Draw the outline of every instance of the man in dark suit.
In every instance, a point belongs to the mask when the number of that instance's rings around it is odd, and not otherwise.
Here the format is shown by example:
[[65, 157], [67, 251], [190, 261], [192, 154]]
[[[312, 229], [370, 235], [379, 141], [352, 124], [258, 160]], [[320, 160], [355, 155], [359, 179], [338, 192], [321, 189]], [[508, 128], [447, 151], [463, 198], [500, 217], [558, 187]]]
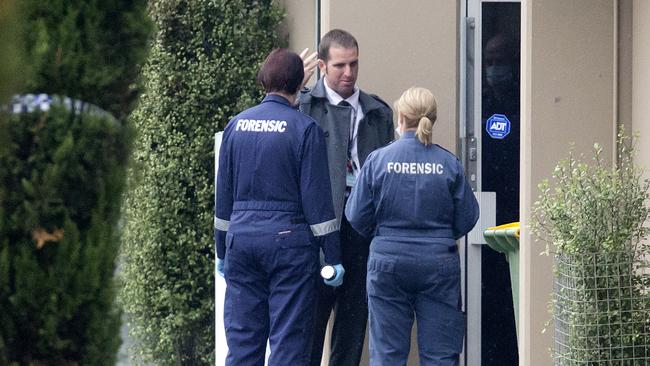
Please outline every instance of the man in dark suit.
[[[359, 66], [359, 48], [356, 39], [348, 32], [335, 28], [321, 39], [318, 52], [318, 65], [322, 76], [312, 88], [301, 91], [299, 109], [315, 119], [325, 133], [333, 202], [336, 216], [340, 223], [342, 261], [346, 271], [344, 284], [336, 289], [325, 285], [320, 287], [312, 348], [311, 366], [317, 366], [321, 363], [325, 331], [332, 309], [335, 313], [332, 333], [330, 365], [336, 366], [359, 365], [363, 348], [368, 314], [366, 295], [366, 269], [370, 239], [362, 237], [349, 224], [343, 214], [345, 202], [360, 170], [369, 154], [376, 149], [389, 143], [395, 137], [391, 108], [377, 96], [365, 93], [356, 84]], [[310, 68], [306, 58], [305, 67]]]

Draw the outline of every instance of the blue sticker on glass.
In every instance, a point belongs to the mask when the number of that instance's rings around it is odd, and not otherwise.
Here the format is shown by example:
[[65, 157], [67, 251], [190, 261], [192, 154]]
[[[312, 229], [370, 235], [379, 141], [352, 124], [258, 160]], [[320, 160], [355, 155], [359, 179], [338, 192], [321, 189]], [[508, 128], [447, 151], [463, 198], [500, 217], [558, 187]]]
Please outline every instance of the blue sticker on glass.
[[503, 139], [510, 133], [510, 129], [511, 123], [505, 115], [501, 114], [494, 114], [486, 120], [486, 132], [494, 139]]

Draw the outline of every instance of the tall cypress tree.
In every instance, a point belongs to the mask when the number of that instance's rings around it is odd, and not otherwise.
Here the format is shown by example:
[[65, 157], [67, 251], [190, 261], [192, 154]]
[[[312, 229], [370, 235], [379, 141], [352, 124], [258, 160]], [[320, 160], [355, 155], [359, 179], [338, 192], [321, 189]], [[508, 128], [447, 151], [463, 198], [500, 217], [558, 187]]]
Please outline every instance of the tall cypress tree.
[[146, 361], [159, 365], [206, 365], [214, 362], [214, 302], [213, 199], [214, 189], [213, 136], [238, 111], [262, 99], [262, 92], [255, 82], [256, 71], [266, 54], [279, 43], [276, 28], [281, 19], [281, 13], [271, 0], [250, 1], [242, 0], [159, 0], [150, 3], [152, 17], [157, 28], [149, 58], [143, 72], [145, 90], [133, 119], [138, 133], [134, 149], [134, 163], [129, 175], [130, 186], [126, 201], [124, 260], [125, 289], [123, 293], [140, 356]]
[[[56, 96], [53, 103], [20, 103], [14, 114], [0, 118], [0, 292], [0, 365], [114, 365], [119, 344], [120, 312], [115, 304], [116, 288], [113, 277], [120, 242], [117, 228], [130, 146], [130, 130], [123, 117], [128, 114], [133, 104], [138, 65], [146, 54], [148, 31], [145, 0], [57, 0], [47, 1], [21, 0], [17, 3], [20, 20], [23, 52], [26, 56], [23, 93], [48, 93]], [[74, 97], [78, 102], [67, 104], [62, 96]]]

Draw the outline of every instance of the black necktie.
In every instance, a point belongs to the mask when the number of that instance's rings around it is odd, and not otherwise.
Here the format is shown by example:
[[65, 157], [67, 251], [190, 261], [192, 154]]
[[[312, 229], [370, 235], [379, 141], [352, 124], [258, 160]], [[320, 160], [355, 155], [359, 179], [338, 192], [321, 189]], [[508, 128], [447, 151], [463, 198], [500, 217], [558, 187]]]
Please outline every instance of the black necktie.
[[[354, 138], [356, 121], [353, 121], [352, 118], [354, 118], [354, 110], [351, 110], [351, 119], [349, 122], [351, 127], [350, 128], [349, 140], [348, 144], [347, 155], [348, 160], [347, 163], [347, 169], [349, 173], [353, 173], [353, 162], [351, 153], [354, 141]], [[339, 106], [348, 107], [352, 108], [352, 106], [347, 100], [343, 100], [338, 103]]]
[[[350, 130], [348, 148], [347, 154], [348, 160], [352, 160], [351, 157], [352, 145], [353, 145], [356, 121], [349, 120], [350, 126]], [[339, 106], [348, 107], [352, 108], [352, 106], [349, 102], [345, 100], [341, 100], [338, 104]], [[351, 120], [354, 116], [354, 110], [351, 110]]]

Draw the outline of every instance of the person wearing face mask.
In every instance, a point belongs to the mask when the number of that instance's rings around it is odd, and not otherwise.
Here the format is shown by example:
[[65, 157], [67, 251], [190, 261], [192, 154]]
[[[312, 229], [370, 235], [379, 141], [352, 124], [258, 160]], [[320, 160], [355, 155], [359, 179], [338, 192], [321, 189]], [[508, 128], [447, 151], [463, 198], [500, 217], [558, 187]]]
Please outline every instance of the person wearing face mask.
[[332, 189], [331, 194], [337, 219], [341, 224], [340, 236], [341, 242], [342, 262], [346, 270], [345, 282], [338, 288], [320, 286], [318, 308], [314, 329], [311, 364], [317, 366], [321, 364], [326, 327], [333, 309], [335, 313], [332, 331], [330, 365], [339, 366], [357, 366], [361, 359], [367, 323], [366, 280], [366, 269], [369, 241], [357, 233], [349, 224], [343, 215], [345, 201], [367, 156], [374, 150], [387, 144], [394, 138], [392, 109], [378, 97], [363, 91], [356, 84], [359, 67], [359, 48], [356, 39], [345, 30], [335, 29], [325, 34], [321, 40], [318, 52], [318, 65], [322, 76], [311, 89], [304, 89], [299, 96], [299, 109], [316, 120], [325, 133]]
[[483, 90], [484, 110], [494, 111], [493, 113], [507, 114], [508, 113], [518, 112], [518, 97], [519, 87], [516, 72], [518, 68], [518, 55], [514, 52], [518, 48], [513, 46], [513, 42], [504, 33], [498, 33], [487, 41], [484, 49], [483, 58], [485, 82]]
[[496, 89], [502, 88], [511, 84], [513, 80], [513, 73], [510, 65], [492, 65], [486, 67], [486, 80], [489, 86]]
[[308, 365], [313, 320], [318, 287], [318, 249], [322, 249], [325, 262], [336, 269], [335, 275], [324, 282], [331, 287], [342, 284], [345, 271], [341, 264], [339, 241], [339, 224], [335, 216], [331, 196], [323, 193], [331, 190], [324, 133], [315, 121], [292, 107], [303, 79], [304, 71], [303, 61], [298, 55], [285, 49], [277, 49], [270, 53], [260, 68], [258, 80], [268, 94], [261, 103], [236, 115], [225, 127], [219, 155], [214, 222], [218, 272], [227, 282], [224, 306], [224, 322], [228, 347], [226, 365], [263, 365], [267, 340], [271, 349], [268, 365]]
[[465, 328], [465, 318], [461, 309], [460, 262], [456, 240], [467, 234], [476, 224], [479, 214], [478, 204], [464, 174], [464, 169], [456, 156], [433, 142], [432, 128], [437, 116], [437, 104], [432, 93], [428, 89], [414, 87], [405, 91], [395, 104], [399, 122], [400, 139], [370, 154], [364, 165], [348, 200], [345, 213], [351, 225], [364, 236], [373, 236], [368, 264], [367, 289], [368, 293], [371, 365], [405, 365], [409, 356], [411, 329], [416, 318], [420, 365], [439, 366], [457, 365], [462, 348]]

